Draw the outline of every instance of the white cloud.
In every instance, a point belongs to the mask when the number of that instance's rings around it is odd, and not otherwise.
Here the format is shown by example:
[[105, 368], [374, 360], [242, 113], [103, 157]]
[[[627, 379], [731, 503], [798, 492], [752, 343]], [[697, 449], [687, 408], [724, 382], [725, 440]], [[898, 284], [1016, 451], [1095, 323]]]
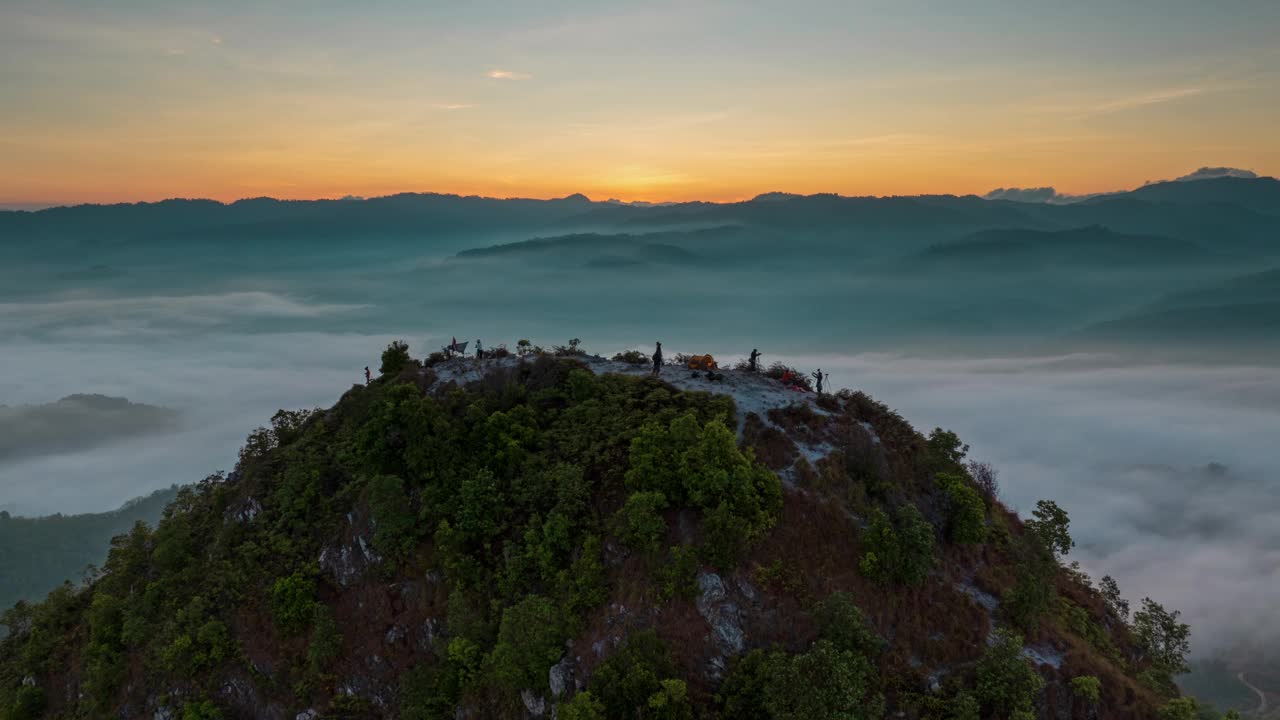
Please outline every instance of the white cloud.
[[438, 110], [452, 111], [471, 108], [475, 106], [468, 103], [436, 103], [431, 106]]
[[1151, 105], [1171, 102], [1195, 96], [1204, 92], [1202, 88], [1194, 87], [1165, 89], [1136, 95], [1119, 98], [1098, 104], [1091, 108], [1091, 112], [1095, 114], [1102, 114], [1122, 111]]
[[486, 75], [488, 78], [502, 80], [524, 80], [532, 78], [532, 75], [527, 73], [500, 69], [495, 69], [489, 71]]

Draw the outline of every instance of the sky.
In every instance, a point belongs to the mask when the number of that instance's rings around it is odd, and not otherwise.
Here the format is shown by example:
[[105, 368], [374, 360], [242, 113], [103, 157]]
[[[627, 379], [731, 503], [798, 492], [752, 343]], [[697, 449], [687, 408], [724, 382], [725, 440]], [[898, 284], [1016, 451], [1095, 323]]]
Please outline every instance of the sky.
[[982, 193], [997, 187], [1056, 187], [1059, 192], [1084, 193], [1126, 188], [1212, 164], [1280, 175], [1280, 4], [1272, 0], [1149, 0], [1031, 3], [996, 0], [947, 1], [613, 2], [243, 2], [3, 0], [0, 20], [0, 205], [156, 200], [171, 197], [332, 197], [426, 191], [551, 198], [579, 191], [599, 200], [737, 200], [770, 190], [848, 194]]

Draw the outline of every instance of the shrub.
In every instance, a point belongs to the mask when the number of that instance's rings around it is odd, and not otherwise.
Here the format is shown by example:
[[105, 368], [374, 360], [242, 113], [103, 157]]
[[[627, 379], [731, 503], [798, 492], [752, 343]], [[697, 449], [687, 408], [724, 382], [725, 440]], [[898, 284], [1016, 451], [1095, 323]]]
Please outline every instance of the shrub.
[[277, 579], [272, 587], [271, 604], [275, 624], [283, 635], [296, 635], [305, 629], [312, 621], [317, 603], [314, 581], [297, 571], [291, 575]]
[[23, 686], [17, 690], [10, 710], [7, 717], [13, 720], [36, 720], [44, 715], [47, 704], [47, 700], [44, 690], [37, 686]]
[[385, 375], [392, 375], [397, 374], [407, 366], [411, 360], [408, 344], [400, 340], [395, 340], [389, 344], [382, 354], [381, 359], [380, 374]]
[[860, 563], [860, 569], [865, 574], [884, 583], [895, 582], [908, 585], [915, 585], [921, 583], [932, 568], [934, 538], [932, 526], [912, 503], [899, 507], [894, 524], [880, 508], [873, 509], [870, 526], [864, 538], [865, 553]]
[[586, 352], [580, 348], [581, 341], [577, 337], [569, 340], [568, 344], [563, 346], [553, 346], [553, 354], [559, 357], [570, 357], [585, 356]]
[[971, 461], [966, 465], [970, 475], [978, 489], [990, 502], [999, 499], [999, 491], [998, 472], [990, 463]]
[[996, 643], [989, 647], [979, 662], [977, 672], [976, 693], [978, 698], [989, 710], [1002, 717], [1010, 717], [1019, 712], [1031, 712], [1035, 697], [1046, 683], [1022, 654], [1023, 640], [1021, 635], [1006, 628], [1002, 628], [997, 631]]
[[976, 698], [969, 692], [962, 691], [957, 694], [953, 700], [947, 716], [951, 720], [981, 720], [981, 709], [980, 704]]
[[504, 611], [498, 633], [497, 643], [488, 658], [494, 678], [503, 686], [513, 691], [531, 688], [542, 691], [547, 685], [548, 671], [562, 656], [565, 637], [560, 609], [548, 598], [530, 595]]
[[634, 551], [649, 554], [654, 553], [661, 547], [661, 543], [667, 532], [667, 524], [661, 513], [667, 504], [666, 495], [657, 491], [643, 491], [630, 494], [624, 505], [615, 516], [616, 531], [621, 541]]
[[615, 354], [612, 359], [614, 361], [627, 363], [633, 365], [646, 365], [650, 364], [651, 360], [650, 356], [639, 350], [632, 349]]
[[313, 611], [311, 639], [308, 648], [308, 663], [314, 671], [320, 671], [330, 662], [335, 659], [341, 654], [343, 643], [343, 636], [328, 607], [320, 603], [316, 603]]
[[1101, 684], [1097, 677], [1093, 676], [1077, 676], [1071, 680], [1071, 687], [1074, 696], [1091, 703], [1096, 703], [1100, 701], [1101, 695]]
[[775, 720], [868, 720], [881, 718], [884, 711], [884, 699], [874, 692], [877, 675], [876, 668], [866, 657], [851, 651], [838, 649], [830, 640], [819, 640], [805, 653], [798, 655], [775, 654], [770, 660], [771, 674], [764, 692], [764, 706]]
[[664, 691], [662, 680], [676, 678], [676, 670], [664, 645], [651, 629], [630, 636], [622, 648], [598, 667], [593, 675], [588, 689], [603, 707], [604, 716], [612, 720], [643, 720], [650, 716], [649, 702], [653, 696]]
[[800, 386], [807, 390], [813, 391], [812, 380], [808, 373], [803, 372], [779, 362], [774, 362], [762, 373], [767, 377], [777, 380], [781, 380], [786, 376], [791, 384]]
[[1187, 696], [1172, 699], [1157, 711], [1159, 720], [1198, 720], [1200, 716], [1200, 706], [1194, 697]]
[[221, 712], [212, 702], [206, 700], [197, 703], [191, 702], [185, 704], [182, 714], [182, 720], [220, 720], [223, 716]]
[[948, 535], [955, 544], [979, 544], [985, 541], [987, 533], [986, 522], [986, 506], [978, 492], [964, 482], [964, 476], [944, 473], [937, 476], [937, 481], [948, 499]]
[[698, 565], [696, 553], [693, 547], [686, 545], [670, 547], [667, 561], [656, 570], [659, 584], [659, 598], [663, 603], [676, 597], [692, 600], [698, 592], [697, 582]]
[[821, 637], [832, 642], [837, 649], [855, 652], [869, 656], [877, 655], [884, 649], [885, 643], [869, 626], [864, 615], [847, 592], [838, 591], [831, 594], [817, 606], [814, 612], [814, 619]]
[[374, 528], [372, 543], [377, 551], [387, 557], [399, 559], [408, 555], [416, 543], [417, 539], [415, 528], [417, 518], [405, 489], [403, 480], [397, 476], [379, 475], [368, 482], [368, 502]]
[[602, 703], [589, 691], [584, 691], [577, 694], [568, 702], [559, 704], [556, 709], [556, 717], [560, 720], [607, 720]]

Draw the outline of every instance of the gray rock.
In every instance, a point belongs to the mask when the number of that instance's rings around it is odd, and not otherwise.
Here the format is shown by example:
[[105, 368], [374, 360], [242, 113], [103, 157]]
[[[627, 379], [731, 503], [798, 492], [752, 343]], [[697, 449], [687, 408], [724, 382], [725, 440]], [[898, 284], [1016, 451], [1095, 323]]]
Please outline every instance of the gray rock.
[[26, 687], [33, 687], [37, 684], [36, 677], [28, 675], [22, 678], [22, 685]]
[[573, 666], [569, 658], [566, 656], [555, 665], [550, 668], [548, 679], [553, 699], [557, 699], [563, 696], [571, 686], [573, 681]]
[[319, 713], [313, 709], [308, 709], [295, 715], [295, 720], [317, 720], [319, 717]]
[[751, 604], [758, 604], [760, 600], [759, 593], [749, 580], [744, 577], [738, 577], [737, 582], [739, 590], [744, 598]]
[[532, 690], [527, 689], [521, 691], [521, 699], [527, 711], [534, 717], [543, 717], [546, 713], [546, 700]]
[[696, 602], [698, 612], [705, 617], [712, 605], [726, 598], [726, 589], [720, 576], [714, 573], [704, 573], [698, 576], [699, 597]]
[[723, 582], [719, 576], [713, 573], [704, 573], [698, 577], [699, 594], [696, 604], [699, 613], [710, 626], [719, 649], [725, 654], [736, 654], [745, 650], [745, 634], [741, 626], [739, 607], [734, 603], [727, 600], [727, 593]]
[[384, 640], [387, 645], [392, 645], [407, 636], [407, 630], [403, 627], [399, 625], [394, 625], [388, 629], [384, 637]]

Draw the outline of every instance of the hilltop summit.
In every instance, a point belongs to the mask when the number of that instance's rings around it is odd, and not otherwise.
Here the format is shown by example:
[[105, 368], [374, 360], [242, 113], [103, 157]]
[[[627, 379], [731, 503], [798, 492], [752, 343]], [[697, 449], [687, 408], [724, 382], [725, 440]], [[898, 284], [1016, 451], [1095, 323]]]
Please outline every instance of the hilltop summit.
[[20, 604], [2, 617], [11, 632], [0, 644], [0, 716], [15, 718], [101, 716], [173, 718], [536, 717], [581, 718], [1148, 718], [1176, 692], [1169, 679], [1183, 658], [1177, 648], [1151, 642], [1141, 623], [1177, 620], [1155, 605], [1133, 619], [1109, 578], [1098, 591], [1078, 569], [1059, 564], [1071, 544], [1065, 512], [1046, 502], [1025, 523], [1000, 504], [990, 468], [965, 463], [966, 445], [944, 429], [923, 437], [891, 409], [856, 391], [820, 396], [778, 380], [790, 370], [698, 372], [672, 365], [653, 378], [638, 352], [607, 359], [581, 354], [573, 344], [549, 354], [524, 346], [525, 357], [411, 360], [400, 345], [387, 349], [380, 379], [351, 389], [329, 410], [284, 412], [250, 435], [235, 471], [182, 491], [154, 531], [142, 525], [116, 540], [104, 569], [86, 587], [63, 587], [39, 605]]

